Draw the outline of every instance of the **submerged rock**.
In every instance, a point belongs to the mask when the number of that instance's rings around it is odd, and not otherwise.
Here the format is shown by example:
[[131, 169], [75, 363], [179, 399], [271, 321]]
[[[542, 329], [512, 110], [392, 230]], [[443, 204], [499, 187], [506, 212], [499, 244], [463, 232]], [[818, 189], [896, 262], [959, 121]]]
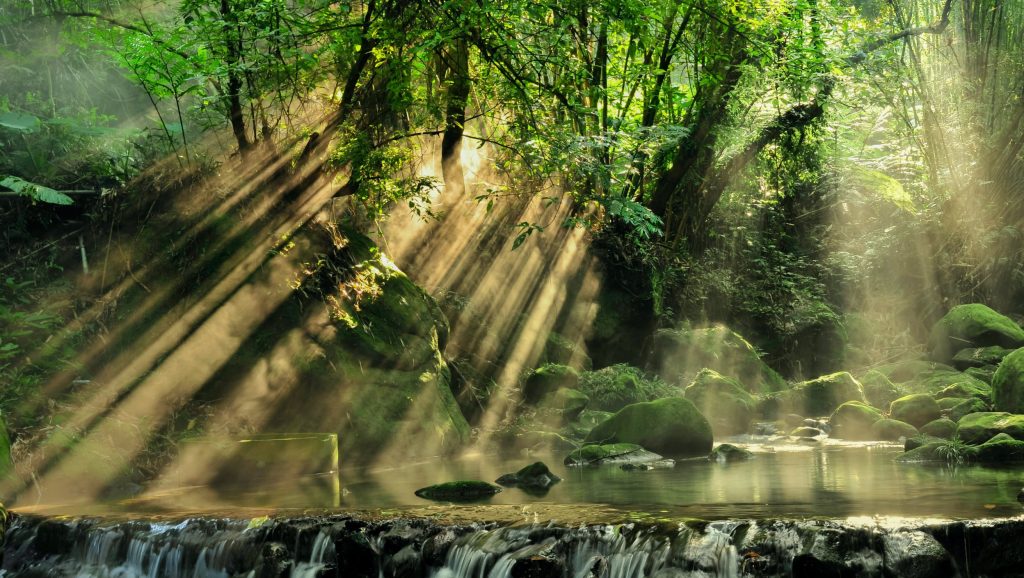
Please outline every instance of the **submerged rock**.
[[516, 473], [504, 474], [496, 480], [496, 483], [505, 486], [516, 486], [520, 487], [546, 489], [562, 480], [561, 478], [551, 472], [548, 467], [542, 462], [538, 461], [523, 468]]
[[618, 444], [588, 445], [573, 451], [564, 460], [564, 464], [568, 466], [601, 465], [635, 463], [647, 463], [661, 460], [663, 456], [651, 452], [636, 444], [626, 443], [616, 443]]
[[1024, 330], [1014, 321], [983, 304], [974, 303], [955, 306], [933, 327], [929, 340], [933, 357], [941, 361], [950, 361], [955, 353], [964, 348], [973, 347], [999, 346], [1009, 348], [1016, 348], [1024, 346]]
[[670, 469], [674, 468], [676, 464], [675, 460], [669, 459], [663, 459], [650, 462], [640, 463], [629, 463], [621, 465], [620, 469], [627, 471], [646, 471], [660, 469]]
[[993, 405], [996, 410], [1018, 413], [1024, 413], [1024, 347], [1009, 354], [998, 367], [992, 379]]
[[709, 460], [721, 463], [740, 461], [744, 461], [753, 458], [753, 453], [746, 449], [728, 443], [724, 443], [715, 447], [709, 455]]
[[693, 457], [707, 455], [712, 446], [713, 436], [710, 423], [689, 400], [681, 398], [666, 398], [654, 401], [639, 403], [627, 406], [594, 428], [587, 437], [587, 441], [593, 443], [610, 443], [621, 442], [637, 444], [654, 452], [673, 457]]
[[709, 421], [715, 434], [720, 435], [729, 435], [747, 432], [753, 419], [756, 402], [752, 395], [745, 390], [737, 380], [724, 376], [713, 370], [705, 368], [701, 370], [692, 382], [684, 391], [684, 396], [693, 402]]
[[503, 490], [499, 487], [482, 481], [453, 481], [422, 488], [415, 491], [415, 495], [421, 498], [437, 501], [476, 501], [489, 498]]
[[889, 413], [892, 419], [902, 421], [910, 424], [916, 428], [941, 417], [941, 410], [936, 402], [935, 398], [927, 394], [911, 394], [893, 401], [890, 407]]

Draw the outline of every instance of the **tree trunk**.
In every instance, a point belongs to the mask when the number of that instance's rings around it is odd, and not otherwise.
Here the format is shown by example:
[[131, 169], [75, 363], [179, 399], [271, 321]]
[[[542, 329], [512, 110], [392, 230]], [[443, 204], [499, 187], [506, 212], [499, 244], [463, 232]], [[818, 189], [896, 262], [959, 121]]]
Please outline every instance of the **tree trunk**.
[[469, 77], [469, 50], [467, 41], [460, 38], [453, 42], [452, 47], [444, 56], [449, 82], [447, 97], [445, 129], [442, 139], [441, 152], [442, 174], [446, 190], [460, 194], [465, 190], [464, 172], [461, 160], [461, 152], [466, 116], [466, 108], [471, 87], [471, 81]]

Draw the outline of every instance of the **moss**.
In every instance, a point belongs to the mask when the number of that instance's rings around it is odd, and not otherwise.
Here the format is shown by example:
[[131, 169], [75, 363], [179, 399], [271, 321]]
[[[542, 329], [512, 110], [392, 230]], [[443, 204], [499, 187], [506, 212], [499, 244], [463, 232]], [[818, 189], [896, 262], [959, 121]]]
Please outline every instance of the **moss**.
[[639, 445], [631, 443], [615, 443], [613, 444], [593, 444], [584, 446], [573, 451], [565, 458], [564, 463], [569, 466], [590, 465], [597, 465], [607, 462], [628, 462], [632, 456], [651, 456], [652, 461], [661, 457], [647, 451]]
[[871, 435], [873, 439], [890, 441], [894, 441], [903, 438], [911, 438], [918, 434], [918, 430], [914, 426], [902, 421], [891, 419], [881, 419], [874, 423], [870, 429]]
[[833, 429], [830, 436], [840, 439], [857, 440], [878, 439], [870, 437], [871, 426], [882, 418], [882, 411], [861, 402], [854, 401], [841, 404], [830, 417], [829, 422]]
[[739, 381], [743, 388], [752, 393], [759, 393], [779, 391], [787, 388], [788, 384], [779, 374], [762, 361], [755, 347], [739, 334], [722, 325], [686, 330], [662, 329], [655, 333], [654, 340], [654, 352], [655, 366], [663, 376], [693, 375], [703, 368], [709, 368]]
[[589, 408], [606, 411], [617, 411], [630, 404], [679, 395], [679, 388], [670, 385], [656, 378], [649, 378], [638, 368], [625, 364], [617, 364], [594, 371], [585, 371], [580, 374], [579, 389], [590, 397], [591, 402]]
[[952, 357], [952, 363], [957, 369], [964, 370], [971, 368], [978, 368], [986, 366], [998, 366], [1001, 360], [1014, 350], [995, 345], [993, 346], [978, 348], [967, 348], [959, 351]]
[[[961, 384], [964, 390], [976, 390], [984, 392], [990, 388], [987, 384], [964, 373], [951, 369], [932, 369], [918, 374], [914, 379], [903, 384], [909, 393], [919, 393], [938, 394], [951, 386]], [[970, 395], [963, 396], [970, 397]]]
[[650, 402], [643, 402], [627, 406], [593, 429], [587, 437], [587, 441], [607, 443], [622, 442], [638, 444], [649, 450], [672, 457], [687, 457], [704, 456], [711, 450], [713, 439], [711, 425], [691, 401], [681, 398], [667, 398]]
[[968, 400], [970, 398], [944, 397], [936, 400], [936, 401], [942, 411], [949, 410], [958, 405]]
[[794, 386], [792, 390], [785, 392], [778, 398], [786, 410], [807, 416], [824, 416], [829, 415], [841, 404], [848, 401], [857, 401], [867, 404], [861, 384], [847, 372], [838, 372], [799, 383]]
[[546, 364], [532, 371], [523, 384], [523, 400], [527, 403], [534, 404], [538, 402], [544, 397], [553, 393], [560, 388], [575, 388], [579, 380], [579, 375], [577, 371], [569, 366], [556, 364]]
[[935, 399], [940, 399], [949, 397], [956, 398], [977, 398], [985, 400], [991, 399], [992, 391], [992, 387], [978, 380], [971, 379], [949, 385], [934, 395]]
[[966, 443], [973, 444], [983, 443], [999, 433], [1005, 433], [1016, 439], [1024, 440], [1024, 415], [1017, 415], [1004, 412], [979, 412], [966, 415], [958, 422], [957, 436]]
[[882, 365], [877, 367], [872, 371], [877, 371], [895, 383], [901, 383], [911, 381], [923, 373], [933, 371], [956, 371], [952, 366], [934, 362], [917, 359], [908, 359]]
[[553, 332], [548, 335], [542, 355], [542, 362], [572, 366], [576, 370], [591, 370], [592, 362], [582, 346], [559, 333]]
[[970, 398], [956, 405], [949, 409], [948, 416], [951, 420], [959, 422], [965, 416], [974, 413], [983, 412], [987, 412], [991, 410], [990, 405], [980, 399]]
[[993, 381], [994, 375], [997, 369], [997, 366], [984, 366], [982, 367], [973, 367], [965, 369], [964, 373], [969, 376], [985, 383], [991, 385]]
[[862, 385], [866, 399], [873, 407], [888, 407], [891, 402], [902, 395], [897, 385], [892, 382], [886, 375], [879, 371], [875, 370], [870, 370], [859, 379]]
[[934, 462], [955, 463], [973, 460], [977, 452], [976, 448], [969, 446], [958, 446], [953, 442], [940, 440], [927, 443], [921, 446], [906, 452], [896, 459], [900, 462]]
[[993, 394], [993, 405], [996, 410], [1018, 413], [1024, 413], [1024, 347], [1011, 353], [1005, 357], [993, 376], [992, 384]]
[[1024, 461], [1024, 441], [1020, 441], [1016, 439], [998, 438], [1000, 439], [993, 438], [978, 447], [974, 456], [974, 460], [979, 463], [993, 464]]
[[912, 394], [893, 401], [890, 407], [889, 414], [894, 419], [908, 423], [915, 427], [919, 427], [940, 417], [941, 411], [933, 396], [926, 394]]
[[933, 327], [929, 342], [934, 358], [943, 361], [951, 360], [955, 353], [964, 348], [995, 346], [1014, 348], [1024, 346], [1024, 330], [1019, 325], [1009, 318], [980, 303], [958, 305], [952, 309]]
[[920, 433], [942, 439], [951, 439], [956, 435], [958, 424], [947, 418], [941, 418], [926, 424], [920, 428]]
[[426, 487], [415, 491], [415, 495], [421, 498], [436, 501], [448, 501], [469, 502], [487, 499], [502, 491], [500, 487], [481, 481], [453, 481]]
[[709, 455], [709, 460], [723, 463], [747, 460], [753, 458], [753, 453], [748, 450], [739, 447], [732, 444], [724, 443], [715, 447]]
[[726, 377], [711, 369], [703, 369], [684, 391], [684, 398], [691, 400], [709, 420], [715, 433], [721, 435], [728, 435], [747, 432], [752, 421], [756, 404], [755, 399], [734, 379]]

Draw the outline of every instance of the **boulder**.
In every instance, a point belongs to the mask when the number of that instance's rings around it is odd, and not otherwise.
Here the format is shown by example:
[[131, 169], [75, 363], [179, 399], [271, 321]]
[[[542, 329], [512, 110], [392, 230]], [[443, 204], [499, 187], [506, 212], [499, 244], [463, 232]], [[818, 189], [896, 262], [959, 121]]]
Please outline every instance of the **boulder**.
[[974, 303], [955, 306], [933, 327], [929, 340], [933, 358], [944, 362], [952, 360], [954, 354], [963, 349], [993, 346], [1009, 348], [1018, 348], [1024, 346], [1024, 330], [1019, 325], [1009, 318], [980, 303]]
[[882, 418], [882, 411], [861, 402], [852, 401], [841, 404], [830, 417], [829, 422], [833, 429], [829, 436], [839, 439], [858, 440], [877, 439], [871, 437], [871, 425]]
[[991, 385], [998, 366], [989, 365], [982, 367], [971, 367], [964, 370], [964, 374], [979, 380], [987, 384]]
[[952, 365], [959, 370], [964, 371], [970, 368], [979, 368], [987, 366], [998, 366], [1003, 359], [1014, 350], [1002, 347], [997, 345], [975, 348], [968, 348], [962, 349], [955, 354], [952, 359]]
[[577, 371], [569, 366], [556, 364], [546, 364], [531, 372], [523, 384], [523, 402], [530, 404], [536, 404], [543, 398], [561, 388], [573, 389], [578, 385], [579, 375]]
[[992, 387], [985, 383], [974, 378], [970, 378], [947, 386], [933, 395], [937, 400], [948, 397], [957, 398], [978, 398], [983, 400], [987, 400], [991, 399], [992, 391]]
[[919, 427], [942, 416], [941, 411], [933, 396], [926, 394], [912, 394], [893, 401], [890, 406], [889, 415], [893, 419], [908, 423], [915, 427]]
[[945, 411], [949, 410], [958, 405], [968, 400], [968, 398], [945, 397], [936, 399], [936, 401], [939, 406], [941, 410]]
[[952, 439], [956, 434], [958, 426], [957, 423], [947, 418], [941, 418], [926, 424], [920, 428], [920, 433], [942, 439]]
[[974, 459], [977, 463], [996, 464], [1011, 462], [1019, 462], [1024, 461], [1024, 441], [1017, 440], [1003, 434], [1000, 434], [978, 446]]
[[1017, 413], [1024, 413], [1024, 348], [1020, 348], [1006, 356], [993, 375], [992, 384], [993, 393], [992, 398], [994, 409], [1001, 411], [1005, 411]]
[[903, 578], [929, 578], [941, 576], [953, 576], [958, 574], [957, 568], [950, 554], [931, 534], [917, 530], [901, 530], [884, 533], [882, 537], [886, 574]]
[[784, 390], [788, 384], [779, 374], [764, 363], [755, 347], [740, 335], [722, 324], [692, 329], [663, 329], [656, 332], [654, 338], [653, 367], [662, 376], [692, 375], [703, 368], [708, 368], [735, 379], [752, 394]]
[[906, 452], [896, 459], [900, 462], [936, 462], [957, 463], [973, 461], [977, 452], [976, 447], [943, 440], [929, 442]]
[[952, 366], [940, 363], [918, 359], [906, 359], [875, 367], [872, 371], [877, 371], [895, 383], [902, 383], [914, 380], [918, 376], [926, 372], [935, 371], [956, 371]]
[[709, 421], [716, 435], [730, 435], [748, 432], [753, 419], [756, 403], [754, 399], [735, 379], [723, 376], [716, 371], [704, 368], [684, 391], [685, 398], [693, 402]]
[[890, 441], [896, 441], [901, 438], [908, 439], [917, 435], [918, 431], [914, 426], [902, 421], [891, 419], [881, 419], [874, 423], [870, 429], [870, 435], [872, 439]]
[[548, 467], [542, 462], [538, 461], [523, 468], [515, 473], [505, 474], [499, 477], [496, 481], [497, 484], [509, 487], [516, 487], [532, 489], [546, 489], [555, 484], [561, 481], [561, 478], [551, 472]]
[[[951, 369], [934, 369], [921, 372], [913, 379], [902, 384], [908, 393], [920, 393], [937, 394], [958, 384], [965, 384], [965, 390], [972, 391], [979, 390], [982, 394], [988, 395], [989, 385], [964, 373]], [[945, 396], [957, 396], [954, 392]], [[950, 388], [951, 392], [956, 390]]]
[[426, 487], [416, 490], [415, 495], [421, 498], [436, 501], [469, 502], [484, 500], [502, 491], [500, 487], [481, 481], [453, 481]]
[[958, 422], [965, 416], [972, 413], [987, 412], [991, 410], [990, 405], [979, 399], [971, 398], [951, 407], [947, 416], [952, 420]]
[[591, 466], [612, 464], [647, 463], [661, 460], [662, 456], [649, 451], [636, 444], [626, 443], [618, 443], [614, 444], [598, 444], [586, 445], [571, 452], [564, 460], [565, 466]]
[[630, 404], [668, 397], [680, 394], [679, 388], [668, 384], [655, 377], [649, 378], [638, 368], [625, 364], [618, 364], [591, 371], [581, 372], [578, 389], [590, 397], [589, 408], [606, 411], [617, 411]]
[[956, 435], [964, 442], [970, 444], [981, 444], [998, 434], [1004, 433], [1015, 439], [1024, 440], [1024, 415], [1019, 415], [1002, 412], [979, 412], [966, 415], [959, 420]]
[[862, 385], [865, 397], [870, 404], [875, 407], [888, 407], [891, 402], [902, 395], [898, 387], [884, 374], [876, 370], [871, 370], [862, 376], [859, 380]]
[[922, 446], [934, 443], [939, 443], [943, 441], [943, 439], [923, 434], [919, 434], [905, 439], [904, 446], [905, 453]]
[[732, 444], [725, 443], [717, 446], [713, 449], [709, 456], [709, 460], [720, 463], [723, 463], [747, 460], [753, 458], [753, 453], [748, 450], [739, 447]]
[[793, 412], [811, 416], [824, 416], [829, 415], [841, 404], [848, 401], [857, 401], [867, 404], [861, 384], [849, 372], [839, 372], [798, 383], [790, 390], [774, 396], [779, 404]]
[[791, 430], [789, 435], [795, 437], [816, 437], [826, 435], [823, 430], [809, 426], [801, 426]]
[[704, 456], [711, 450], [713, 439], [710, 423], [689, 400], [682, 398], [665, 398], [649, 402], [638, 403], [627, 406], [594, 428], [587, 437], [587, 441], [593, 443], [635, 443], [651, 451], [672, 457], [689, 457]]

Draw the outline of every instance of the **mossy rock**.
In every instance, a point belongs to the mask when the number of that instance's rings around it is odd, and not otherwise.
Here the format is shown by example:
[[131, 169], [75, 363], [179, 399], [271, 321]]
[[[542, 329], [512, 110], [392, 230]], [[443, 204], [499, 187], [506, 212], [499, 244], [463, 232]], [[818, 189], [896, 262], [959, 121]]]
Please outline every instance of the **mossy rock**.
[[936, 362], [918, 359], [906, 359], [875, 367], [872, 371], [877, 371], [895, 383], [902, 383], [912, 381], [919, 376], [927, 372], [940, 371], [956, 371], [952, 366]]
[[941, 417], [941, 410], [933, 396], [926, 394], [911, 394], [893, 401], [888, 412], [891, 418], [911, 424], [915, 427], [919, 427]]
[[986, 464], [997, 464], [1024, 461], [1024, 442], [1013, 438], [1005, 437], [1001, 434], [989, 440], [977, 447], [974, 456], [974, 462]]
[[993, 394], [992, 399], [995, 410], [1017, 413], [1024, 413], [1024, 348], [1020, 348], [1005, 357], [993, 376], [992, 385]]
[[970, 368], [979, 368], [987, 366], [998, 366], [1001, 362], [1012, 350], [997, 345], [985, 347], [960, 349], [952, 358], [952, 365], [958, 369], [964, 371]]
[[940, 409], [944, 411], [949, 410], [958, 405], [964, 402], [969, 400], [969, 398], [944, 397], [936, 400], [937, 404], [939, 405]]
[[867, 404], [861, 384], [849, 372], [839, 372], [798, 383], [790, 390], [774, 396], [782, 407], [791, 412], [807, 416], [824, 416], [832, 414], [837, 407], [848, 401], [856, 401]]
[[974, 303], [955, 306], [933, 327], [929, 340], [933, 358], [943, 362], [951, 360], [955, 353], [963, 349], [993, 346], [1008, 348], [1018, 348], [1024, 346], [1024, 330], [1011, 319], [980, 303]]
[[835, 410], [830, 418], [829, 423], [833, 429], [830, 436], [838, 439], [859, 440], [878, 439], [871, 437], [871, 425], [883, 418], [881, 411], [862, 402], [853, 401], [843, 403]]
[[598, 410], [586, 409], [580, 413], [575, 421], [589, 430], [610, 418], [613, 414], [613, 412], [602, 411]]
[[481, 481], [453, 481], [422, 488], [415, 491], [415, 495], [421, 498], [436, 501], [465, 502], [471, 502], [485, 500], [502, 491], [500, 487]]
[[976, 367], [968, 368], [964, 370], [965, 375], [968, 375], [985, 383], [991, 385], [996, 371], [997, 371], [997, 366], [990, 366]]
[[877, 407], [888, 407], [891, 402], [902, 395], [898, 386], [891, 381], [886, 375], [876, 370], [870, 370], [859, 379], [862, 386], [865, 396], [870, 405]]
[[947, 418], [941, 418], [926, 424], [920, 428], [920, 433], [930, 436], [946, 440], [951, 439], [956, 435], [958, 424]]
[[579, 389], [590, 397], [590, 409], [609, 411], [618, 411], [627, 405], [682, 394], [678, 387], [667, 384], [656, 377], [650, 378], [637, 368], [626, 364], [618, 364], [592, 371], [585, 371], [580, 374]]
[[872, 439], [890, 441], [895, 441], [901, 438], [909, 439], [917, 435], [919, 431], [912, 425], [902, 421], [891, 419], [880, 419], [871, 426], [870, 433]]
[[787, 383], [779, 374], [762, 361], [756, 348], [740, 335], [722, 324], [694, 329], [663, 329], [655, 332], [653, 366], [661, 376], [693, 375], [703, 368], [713, 369], [723, 375], [736, 379], [750, 393], [762, 393], [780, 391], [787, 388]]
[[793, 437], [817, 437], [826, 434], [821, 429], [809, 426], [802, 426], [794, 428], [790, 431], [789, 435]]
[[560, 477], [551, 472], [547, 465], [539, 461], [524, 467], [517, 472], [503, 475], [496, 480], [497, 484], [505, 486], [515, 486], [523, 488], [546, 489], [555, 484], [561, 481]]
[[748, 450], [728, 443], [723, 443], [714, 448], [708, 457], [710, 461], [721, 463], [725, 463], [748, 460], [752, 458], [754, 454]]
[[981, 444], [1000, 433], [1004, 433], [1018, 440], [1024, 440], [1024, 415], [1020, 415], [1003, 412], [979, 412], [966, 415], [958, 421], [957, 436], [966, 443], [973, 444]]
[[667, 398], [659, 400], [634, 404], [627, 406], [593, 429], [586, 440], [593, 443], [635, 443], [651, 451], [671, 457], [694, 457], [707, 455], [712, 448], [713, 436], [710, 424], [691, 401], [683, 398]]
[[974, 461], [978, 449], [971, 446], [959, 446], [950, 441], [940, 440], [930, 442], [906, 452], [897, 458], [897, 462], [936, 462], [953, 463]]
[[957, 398], [976, 398], [990, 401], [992, 393], [992, 387], [971, 377], [970, 379], [949, 385], [933, 395], [937, 400], [948, 397]]
[[[972, 377], [962, 372], [950, 369], [934, 369], [920, 373], [912, 380], [905, 382], [902, 386], [910, 393], [926, 393], [936, 395], [947, 389], [951, 392], [957, 391], [952, 386], [961, 385], [962, 391], [977, 391], [984, 395], [990, 390], [990, 386], [982, 381]], [[955, 393], [950, 393], [946, 397], [956, 397]], [[963, 397], [969, 397], [973, 394], [964, 394]]]
[[940, 443], [944, 441], [944, 439], [920, 433], [917, 435], [907, 438], [904, 443], [904, 451], [910, 451], [919, 447], [933, 443]]
[[630, 443], [614, 443], [612, 444], [593, 444], [584, 446], [573, 451], [564, 459], [564, 464], [568, 466], [601, 465], [635, 463], [646, 463], [661, 460], [662, 456], [654, 453], [636, 444]]
[[715, 435], [729, 435], [747, 432], [753, 420], [756, 403], [755, 399], [733, 378], [726, 377], [713, 370], [704, 368], [684, 391], [684, 397], [692, 401], [711, 424]]
[[991, 411], [991, 406], [982, 400], [975, 398], [970, 398], [948, 409], [948, 417], [952, 420], [957, 422], [961, 421], [964, 416], [974, 413], [988, 412]]
[[561, 388], [571, 389], [576, 387], [579, 381], [579, 373], [569, 366], [556, 364], [546, 364], [531, 372], [523, 384], [523, 402], [530, 404], [536, 404], [543, 398]]

